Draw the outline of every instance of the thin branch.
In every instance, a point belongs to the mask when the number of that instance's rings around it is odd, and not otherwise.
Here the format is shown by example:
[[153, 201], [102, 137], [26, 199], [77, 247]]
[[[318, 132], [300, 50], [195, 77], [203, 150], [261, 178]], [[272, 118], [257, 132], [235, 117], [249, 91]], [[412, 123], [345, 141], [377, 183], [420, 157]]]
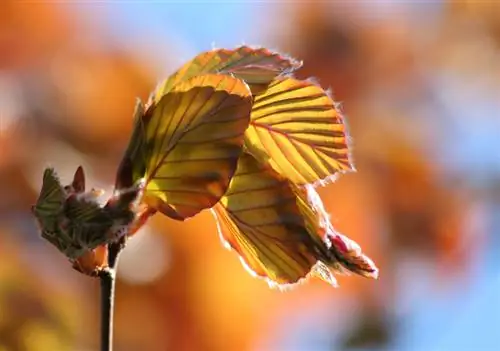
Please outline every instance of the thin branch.
[[113, 345], [113, 321], [114, 309], [115, 291], [116, 269], [119, 256], [125, 244], [125, 238], [118, 243], [110, 244], [108, 247], [108, 268], [102, 270], [99, 275], [101, 291], [101, 351], [112, 351]]

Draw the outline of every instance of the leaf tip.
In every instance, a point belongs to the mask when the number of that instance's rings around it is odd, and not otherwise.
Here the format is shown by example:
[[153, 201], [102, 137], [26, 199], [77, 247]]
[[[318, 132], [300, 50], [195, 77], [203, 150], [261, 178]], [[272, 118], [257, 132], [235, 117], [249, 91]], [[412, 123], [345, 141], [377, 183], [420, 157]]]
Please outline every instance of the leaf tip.
[[317, 277], [318, 278], [324, 281], [329, 284], [335, 288], [339, 287], [339, 285], [335, 277], [327, 265], [320, 261], [318, 261], [311, 271], [311, 276]]
[[327, 240], [329, 243], [329, 252], [332, 256], [333, 267], [341, 266], [349, 271], [367, 278], [378, 279], [379, 275], [379, 270], [372, 260], [362, 252], [361, 248], [357, 243], [343, 235], [332, 232], [327, 234]]

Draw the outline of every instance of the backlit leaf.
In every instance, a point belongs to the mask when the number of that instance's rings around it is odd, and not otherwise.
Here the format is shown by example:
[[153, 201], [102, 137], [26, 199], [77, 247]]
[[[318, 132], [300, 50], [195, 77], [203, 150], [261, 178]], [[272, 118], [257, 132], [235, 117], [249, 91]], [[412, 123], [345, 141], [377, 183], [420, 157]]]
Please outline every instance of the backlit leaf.
[[242, 149], [244, 132], [248, 126], [252, 101], [252, 97], [247, 85], [243, 81], [227, 75], [205, 74], [179, 83], [156, 104], [152, 105], [147, 111], [143, 119], [144, 133], [145, 181], [144, 202], [153, 208], [175, 219], [184, 219], [192, 216], [204, 209], [212, 207], [226, 191], [237, 164]]
[[253, 156], [244, 153], [239, 162], [237, 170], [224, 197], [212, 210], [217, 220], [219, 233], [224, 243], [239, 254], [243, 263], [254, 275], [266, 278], [271, 285], [285, 286], [296, 283], [312, 274], [336, 286], [336, 281], [332, 273], [341, 273], [352, 272], [370, 278], [377, 278], [378, 270], [371, 260], [362, 253], [358, 245], [346, 237], [335, 232], [323, 207], [320, 197], [312, 186], [300, 187], [291, 183], [278, 174], [267, 165], [259, 164]]
[[[294, 59], [265, 48], [253, 48], [246, 46], [242, 46], [233, 50], [219, 49], [203, 52], [184, 65], [156, 88], [147, 104], [149, 108], [158, 103], [163, 96], [172, 90], [175, 85], [201, 74], [216, 73], [231, 74], [237, 78], [244, 80], [249, 86], [253, 93], [263, 90], [277, 76], [294, 71], [300, 67], [302, 63]], [[133, 133], [124, 156], [121, 162], [117, 176], [115, 188], [121, 189], [130, 187], [143, 176], [145, 168], [144, 159], [145, 161], [143, 137], [145, 107], [139, 99], [136, 104], [134, 115], [134, 126]]]
[[156, 102], [173, 88], [177, 84], [188, 79], [200, 74], [211, 73], [218, 73], [231, 74], [240, 79], [244, 80], [251, 87], [252, 91], [258, 89], [261, 84], [267, 85], [270, 82], [277, 76], [281, 74], [291, 72], [301, 67], [302, 63], [291, 58], [264, 48], [253, 48], [246, 46], [242, 46], [233, 50], [223, 49], [219, 49], [203, 52], [184, 65], [166, 80], [159, 85], [152, 97], [152, 103]]
[[222, 239], [239, 254], [245, 265], [258, 276], [267, 278], [270, 283], [279, 285], [295, 283], [308, 276], [312, 270], [318, 275], [333, 284], [335, 280], [329, 271], [323, 264], [318, 262], [318, 257], [327, 255], [327, 248], [321, 237], [315, 232], [315, 228], [301, 212], [301, 204], [295, 187], [285, 179], [281, 177], [268, 166], [260, 165], [250, 154], [244, 154], [239, 161], [237, 171], [233, 178], [226, 194], [213, 209], [218, 220], [219, 230]]
[[363, 253], [360, 247], [357, 243], [345, 236], [335, 231], [330, 221], [329, 216], [325, 210], [321, 199], [319, 195], [311, 185], [303, 187], [297, 188], [298, 198], [298, 203], [302, 214], [310, 226], [310, 230], [320, 235], [324, 240], [328, 248], [326, 252], [322, 250], [318, 257], [323, 262], [334, 272], [344, 274], [354, 273], [369, 278], [378, 279], [378, 269], [371, 259]]
[[322, 88], [312, 82], [302, 81], [287, 77], [281, 77], [274, 80], [265, 92], [256, 96], [252, 110], [250, 126], [245, 135], [245, 145], [252, 154], [261, 162], [268, 162], [274, 170], [299, 185], [319, 182], [323, 180], [327, 180], [337, 173], [353, 170], [348, 147], [348, 138], [343, 118], [334, 102]]
[[377, 267], [374, 263], [368, 256], [364, 255], [360, 247], [357, 243], [345, 236], [330, 230], [326, 237], [329, 243], [329, 252], [332, 259], [330, 262], [330, 266], [338, 273], [347, 273], [351, 272], [368, 278], [378, 279], [379, 271]]
[[126, 150], [119, 167], [115, 184], [115, 188], [119, 190], [132, 187], [136, 182], [144, 176], [146, 167], [145, 142], [144, 120], [145, 110], [143, 103], [137, 98], [134, 114], [134, 123], [131, 137]]

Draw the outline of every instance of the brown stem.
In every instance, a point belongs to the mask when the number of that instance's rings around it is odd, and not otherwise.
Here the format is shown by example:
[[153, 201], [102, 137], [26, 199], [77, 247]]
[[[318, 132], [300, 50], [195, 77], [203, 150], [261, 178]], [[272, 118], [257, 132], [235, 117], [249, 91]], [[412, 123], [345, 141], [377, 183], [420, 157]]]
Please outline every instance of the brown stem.
[[113, 321], [115, 293], [116, 268], [118, 261], [119, 255], [124, 247], [125, 239], [124, 239], [117, 243], [110, 244], [108, 248], [108, 268], [104, 269], [99, 273], [101, 292], [101, 351], [112, 351], [113, 347]]

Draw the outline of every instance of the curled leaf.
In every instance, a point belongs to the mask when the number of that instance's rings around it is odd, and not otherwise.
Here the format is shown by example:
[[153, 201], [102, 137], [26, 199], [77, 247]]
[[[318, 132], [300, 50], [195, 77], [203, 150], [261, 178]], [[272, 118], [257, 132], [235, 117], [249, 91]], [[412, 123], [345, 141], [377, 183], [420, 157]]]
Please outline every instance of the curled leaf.
[[213, 206], [225, 192], [236, 169], [237, 162], [242, 150], [244, 132], [248, 126], [252, 101], [251, 93], [243, 81], [227, 75], [207, 74], [200, 75], [178, 84], [156, 104], [150, 107], [143, 118], [144, 134], [144, 149], [145, 181], [144, 200], [146, 204], [172, 218], [182, 220]]
[[334, 269], [339, 273], [345, 272], [346, 270], [365, 277], [368, 278], [378, 279], [379, 270], [374, 263], [368, 256], [364, 255], [360, 247], [357, 243], [343, 235], [333, 232], [329, 232], [327, 238], [330, 243], [329, 253], [336, 259], [331, 264]]
[[378, 279], [378, 269], [371, 259], [363, 253], [359, 245], [351, 239], [335, 231], [330, 221], [329, 216], [325, 210], [321, 198], [312, 186], [307, 186], [302, 188], [296, 188], [299, 194], [298, 199], [301, 212], [306, 218], [307, 223], [311, 224], [311, 230], [319, 234], [325, 242], [327, 247], [327, 251], [322, 251], [318, 258], [332, 269], [336, 273], [345, 274], [351, 272], [369, 278]]
[[272, 82], [265, 92], [256, 96], [252, 110], [250, 126], [245, 134], [245, 146], [260, 162], [269, 163], [274, 170], [294, 183], [300, 185], [320, 182], [328, 179], [340, 172], [350, 171], [354, 169], [350, 159], [347, 133], [343, 118], [335, 103], [321, 87], [309, 81], [302, 81], [288, 77], [279, 77]]
[[146, 167], [145, 130], [144, 122], [145, 108], [140, 99], [137, 99], [134, 113], [132, 134], [126, 150], [118, 169], [115, 184], [115, 188], [119, 190], [132, 187], [135, 184], [144, 176]]

